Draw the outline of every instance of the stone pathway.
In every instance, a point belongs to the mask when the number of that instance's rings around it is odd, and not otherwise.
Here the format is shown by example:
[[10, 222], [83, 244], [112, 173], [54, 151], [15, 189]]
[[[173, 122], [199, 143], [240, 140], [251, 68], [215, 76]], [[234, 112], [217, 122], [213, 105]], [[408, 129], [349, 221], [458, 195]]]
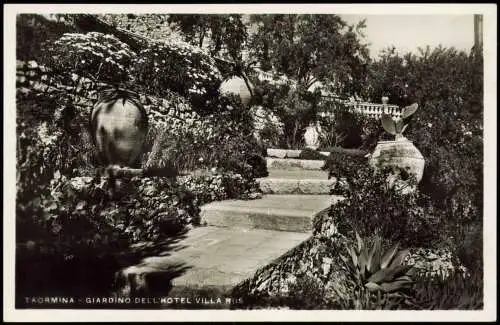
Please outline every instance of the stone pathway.
[[276, 150], [268, 150], [267, 160], [269, 177], [257, 179], [264, 194], [261, 200], [228, 200], [209, 203], [201, 208], [201, 218], [203, 226], [191, 230], [175, 245], [159, 256], [145, 258], [141, 264], [132, 266], [122, 270], [118, 278], [122, 278], [120, 290], [123, 295], [147, 295], [190, 296], [210, 293], [222, 297], [238, 284], [251, 277], [258, 269], [271, 263], [305, 240], [311, 235], [313, 217], [326, 210], [341, 197], [329, 195], [329, 190], [334, 181], [327, 180], [327, 173], [321, 170], [324, 161], [303, 160], [287, 157], [299, 155], [294, 151]]

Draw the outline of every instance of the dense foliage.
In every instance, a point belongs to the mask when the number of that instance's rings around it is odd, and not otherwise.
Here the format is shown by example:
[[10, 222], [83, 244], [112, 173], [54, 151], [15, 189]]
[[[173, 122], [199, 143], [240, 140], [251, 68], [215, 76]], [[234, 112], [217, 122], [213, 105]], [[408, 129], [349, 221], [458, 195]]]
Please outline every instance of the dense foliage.
[[43, 58], [43, 42], [52, 41], [56, 40], [65, 33], [71, 33], [76, 31], [76, 27], [64, 21], [60, 21], [56, 19], [50, 19], [47, 15], [31, 14], [23, 14], [16, 17], [16, 59], [25, 61], [30, 60], [38, 60]]
[[354, 94], [364, 78], [368, 61], [368, 51], [366, 45], [360, 44], [359, 33], [364, 26], [362, 22], [356, 26], [349, 26], [338, 15], [295, 15], [269, 14], [267, 15], [250, 15], [250, 21], [257, 25], [257, 31], [249, 38], [249, 47], [251, 54], [260, 64], [263, 69], [268, 70], [272, 69], [298, 81], [301, 89], [306, 90], [318, 80], [329, 85], [330, 89], [338, 94]]
[[140, 90], [146, 93], [160, 97], [164, 97], [166, 90], [174, 91], [183, 96], [189, 99], [193, 106], [202, 112], [212, 110], [206, 101], [217, 96], [217, 92], [222, 80], [213, 58], [199, 48], [186, 43], [177, 41], [175, 42], [152, 42], [149, 47], [141, 51], [134, 60], [131, 72], [134, 77], [134, 81], [139, 85]]
[[214, 15], [216, 14], [206, 15], [201, 15], [195, 14], [191, 15], [177, 14], [173, 14], [168, 17], [169, 23], [173, 24], [175, 29], [181, 32], [187, 42], [199, 47], [204, 47], [204, 43], [208, 43], [208, 50], [212, 56], [218, 56], [227, 57], [234, 60], [240, 60], [242, 51], [248, 36], [246, 25], [242, 22], [242, 15], [238, 14]]
[[44, 48], [44, 54], [42, 63], [51, 68], [55, 73], [67, 78], [71, 78], [75, 79], [83, 77], [90, 79], [95, 82], [99, 81], [109, 83], [124, 83], [128, 81], [130, 76], [129, 70], [136, 53], [131, 50], [128, 45], [122, 42], [112, 35], [107, 35], [96, 32], [91, 32], [86, 34], [70, 33], [65, 34], [54, 42], [49, 42]]
[[421, 194], [404, 194], [390, 187], [387, 181], [389, 173], [374, 172], [370, 167], [361, 167], [353, 172], [357, 176], [344, 175], [347, 186], [342, 182], [338, 182], [340, 189], [335, 193], [344, 195], [346, 199], [336, 204], [331, 207], [329, 220], [334, 216], [335, 220], [330, 221], [322, 220], [317, 221], [320, 229], [329, 228], [328, 223], [332, 221], [342, 234], [349, 234], [354, 230], [366, 237], [378, 232], [385, 238], [394, 242], [400, 242], [407, 247], [414, 245], [418, 247], [428, 247], [436, 244], [437, 234], [435, 230], [441, 220], [441, 215], [437, 214], [429, 207], [428, 199]]
[[[219, 97], [217, 90], [220, 78], [212, 58], [195, 48], [183, 43], [155, 43], [137, 55], [114, 36], [91, 32], [86, 34], [66, 34], [57, 40], [45, 43], [43, 67], [33, 61], [28, 66], [20, 65], [18, 70], [17, 117], [18, 131], [16, 226], [19, 287], [24, 294], [63, 294], [106, 293], [113, 281], [114, 272], [131, 261], [120, 261], [120, 257], [130, 251], [131, 244], [146, 241], [157, 243], [177, 236], [189, 226], [199, 223], [199, 206], [207, 202], [232, 198], [255, 198], [259, 195], [255, 177], [267, 174], [259, 147], [252, 136], [252, 116], [236, 101]], [[175, 169], [189, 173], [176, 179], [156, 177], [121, 179], [113, 197], [109, 196], [110, 185], [106, 178], [95, 177], [98, 164], [88, 130], [88, 121], [98, 88], [109, 84], [130, 85], [133, 80], [135, 90], [142, 91], [141, 98], [151, 120], [150, 145], [143, 158], [143, 166], [154, 168], [173, 163]], [[63, 274], [79, 272], [91, 266], [96, 272], [87, 270], [89, 275], [75, 278], [72, 286], [62, 280], [59, 286], [56, 279]], [[29, 277], [26, 271], [30, 263], [36, 263], [40, 276]], [[102, 267], [107, 270], [100, 280], [85, 288]], [[215, 115], [201, 116], [195, 112], [195, 108], [205, 114], [208, 106]], [[150, 76], [167, 76], [152, 82]], [[164, 73], [154, 71], [155, 62]], [[161, 54], [166, 61], [162, 62], [155, 58]], [[200, 144], [198, 152], [192, 145]], [[201, 168], [203, 173], [191, 172]], [[180, 80], [173, 78], [182, 75]]]
[[[419, 104], [419, 113], [415, 115], [406, 132], [406, 137], [411, 140], [422, 153], [426, 160], [423, 180], [420, 185], [421, 191], [431, 197], [434, 203], [446, 215], [447, 225], [458, 236], [453, 236], [457, 246], [461, 251], [464, 244], [469, 245], [470, 253], [463, 257], [465, 261], [475, 261], [477, 268], [481, 268], [481, 251], [483, 207], [483, 60], [481, 52], [473, 51], [469, 54], [450, 48], [439, 47], [432, 50], [428, 48], [420, 50], [418, 54], [407, 54], [402, 57], [393, 51], [388, 51], [373, 65], [369, 85], [373, 95], [378, 96], [380, 91], [386, 90], [391, 93], [391, 102], [400, 102], [404, 105], [415, 102]], [[399, 89], [404, 89], [404, 93], [399, 93]], [[388, 86], [389, 81], [396, 82]]]

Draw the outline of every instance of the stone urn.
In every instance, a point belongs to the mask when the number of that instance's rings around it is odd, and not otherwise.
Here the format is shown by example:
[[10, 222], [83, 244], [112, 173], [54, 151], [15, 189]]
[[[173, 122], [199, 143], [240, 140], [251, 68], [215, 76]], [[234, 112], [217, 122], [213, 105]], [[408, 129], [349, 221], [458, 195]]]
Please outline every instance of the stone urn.
[[370, 158], [370, 163], [374, 168], [391, 167], [399, 167], [407, 171], [411, 175], [415, 176], [417, 183], [422, 180], [425, 164], [424, 157], [412, 142], [405, 138], [401, 137], [394, 141], [379, 141]]
[[319, 122], [315, 124], [311, 122], [307, 128], [306, 126], [306, 130], [304, 135], [304, 139], [306, 147], [315, 150], [319, 147], [320, 143], [320, 135], [321, 129], [319, 123]]

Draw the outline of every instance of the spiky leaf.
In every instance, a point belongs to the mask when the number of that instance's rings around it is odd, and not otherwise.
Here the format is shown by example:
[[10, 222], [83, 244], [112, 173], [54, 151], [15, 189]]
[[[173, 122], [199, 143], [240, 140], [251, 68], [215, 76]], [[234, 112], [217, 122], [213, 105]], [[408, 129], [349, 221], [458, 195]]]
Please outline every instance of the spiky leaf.
[[383, 256], [381, 260], [381, 269], [383, 269], [389, 266], [393, 258], [397, 252], [399, 247], [399, 243], [397, 243], [389, 249]]
[[368, 250], [366, 246], [363, 246], [363, 247], [360, 254], [359, 259], [360, 273], [363, 278], [365, 276], [368, 259]]
[[365, 284], [365, 286], [369, 291], [374, 292], [381, 291], [382, 289], [378, 284], [371, 282], [369, 282]]
[[408, 124], [405, 124], [402, 128], [400, 132], [401, 134], [404, 133], [405, 129], [406, 130], [408, 126]]
[[400, 290], [408, 286], [408, 285], [412, 283], [404, 280], [400, 280], [402, 281], [386, 282], [380, 284], [380, 288], [385, 292], [391, 292]]
[[385, 131], [393, 135], [396, 135], [396, 128], [395, 123], [391, 116], [387, 114], [382, 114], [381, 121], [383, 127]]
[[401, 134], [402, 132], [403, 127], [405, 126], [404, 121], [403, 119], [398, 119], [400, 120], [395, 121], [395, 130], [396, 134]]
[[373, 274], [373, 273], [377, 272], [380, 268], [381, 252], [381, 239], [378, 235], [376, 238], [369, 257], [367, 268], [369, 272]]
[[356, 235], [357, 245], [357, 252], [358, 254], [361, 253], [362, 250], [364, 246], [364, 243], [362, 239], [358, 233], [357, 231], [355, 234]]
[[396, 278], [395, 277], [395, 281], [407, 281], [412, 283], [413, 281], [413, 280], [410, 276], [406, 275], [402, 275], [404, 276], [400, 276]]
[[404, 275], [405, 272], [407, 268], [406, 266], [395, 266], [397, 267], [382, 269], [380, 270], [371, 276], [368, 280], [370, 282], [380, 283], [383, 282], [390, 282], [394, 281], [394, 279], [400, 276]]
[[344, 255], [340, 254], [339, 253], [339, 257], [343, 262], [343, 263], [347, 265], [349, 264], [347, 259]]
[[354, 248], [350, 247], [348, 247], [348, 250], [351, 256], [352, 261], [355, 268], [358, 268], [359, 260], [358, 262], [358, 257], [356, 253]]
[[403, 110], [402, 115], [402, 119], [405, 119], [409, 117], [415, 113], [416, 112], [418, 108], [418, 104], [416, 103], [413, 104], [408, 106], [406, 106]]
[[390, 267], [398, 266], [401, 265], [406, 256], [409, 254], [409, 250], [408, 249], [404, 249], [406, 250], [399, 251], [392, 260], [391, 264], [390, 262]]

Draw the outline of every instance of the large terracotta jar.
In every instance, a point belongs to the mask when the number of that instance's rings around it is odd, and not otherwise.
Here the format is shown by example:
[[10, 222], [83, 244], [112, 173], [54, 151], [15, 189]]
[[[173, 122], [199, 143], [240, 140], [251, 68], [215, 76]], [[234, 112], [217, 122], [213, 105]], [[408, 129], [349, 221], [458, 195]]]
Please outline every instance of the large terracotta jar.
[[425, 165], [425, 161], [423, 156], [413, 143], [405, 138], [403, 137], [394, 141], [380, 141], [377, 145], [370, 159], [370, 163], [374, 168], [389, 167], [399, 167], [405, 169], [409, 174], [414, 176], [419, 183], [422, 179]]

